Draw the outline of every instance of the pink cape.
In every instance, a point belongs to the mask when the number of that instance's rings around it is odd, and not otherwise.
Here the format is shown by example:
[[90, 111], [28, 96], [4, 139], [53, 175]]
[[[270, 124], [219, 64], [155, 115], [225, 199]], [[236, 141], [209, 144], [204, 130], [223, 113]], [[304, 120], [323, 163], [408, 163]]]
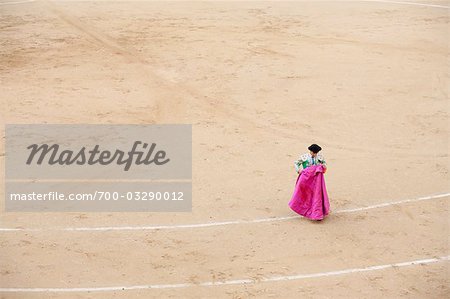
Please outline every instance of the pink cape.
[[290, 208], [297, 213], [307, 218], [314, 220], [322, 220], [329, 212], [329, 202], [325, 184], [324, 175], [325, 168], [321, 165], [312, 165], [303, 170], [303, 172], [298, 177], [293, 195], [289, 203]]

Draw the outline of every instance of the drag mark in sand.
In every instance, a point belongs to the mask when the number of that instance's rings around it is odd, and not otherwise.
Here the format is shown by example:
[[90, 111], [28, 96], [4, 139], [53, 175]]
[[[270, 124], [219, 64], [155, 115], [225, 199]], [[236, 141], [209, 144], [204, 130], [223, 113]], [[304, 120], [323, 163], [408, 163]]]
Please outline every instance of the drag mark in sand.
[[218, 281], [209, 281], [196, 284], [192, 283], [163, 284], [147, 285], [122, 286], [71, 288], [0, 288], [0, 292], [20, 293], [31, 292], [39, 293], [44, 292], [60, 293], [65, 292], [106, 292], [131, 290], [154, 289], [168, 289], [194, 287], [203, 287], [227, 285], [237, 285], [254, 284], [264, 282], [271, 282], [297, 280], [343, 275], [354, 273], [375, 271], [380, 270], [418, 265], [422, 265], [446, 261], [450, 260], [450, 256], [442, 256], [444, 257], [439, 257], [389, 264], [378, 265], [359, 268], [353, 268], [341, 270], [306, 274], [299, 274], [283, 276], [276, 276], [264, 277], [260, 279], [245, 279]]
[[[266, 126], [266, 124], [244, 115], [222, 103], [211, 101], [211, 98], [200, 91], [187, 84], [183, 84], [179, 82], [171, 82], [156, 72], [148, 58], [140, 57], [139, 53], [131, 48], [122, 45], [107, 34], [80, 20], [57, 5], [55, 1], [40, 0], [39, 2], [45, 5], [57, 16], [67, 24], [73, 27], [93, 41], [99, 46], [110, 50], [111, 53], [122, 56], [126, 61], [135, 63], [139, 66], [138, 70], [140, 74], [139, 79], [143, 88], [147, 88], [150, 94], [157, 89], [166, 94], [162, 99], [171, 99], [172, 104], [163, 104], [161, 99], [154, 101], [151, 106], [153, 110], [151, 118], [153, 122], [164, 121], [165, 118], [173, 114], [174, 106], [180, 111], [186, 111], [186, 96], [201, 102], [204, 108], [214, 114], [219, 114], [228, 119], [232, 119], [238, 123], [240, 127], [246, 127], [246, 129], [261, 132], [262, 128], [284, 138], [290, 139], [298, 137], [289, 131], [273, 126]], [[391, 148], [387, 150], [369, 147], [351, 146], [346, 148], [349, 150], [382, 154], [387, 153], [401, 155], [395, 148]], [[340, 148], [340, 144], [331, 143], [325, 140], [317, 139], [318, 142], [330, 147]], [[393, 1], [362, 0], [354, 2], [380, 2], [385, 3]], [[423, 156], [423, 154], [410, 154], [407, 156]], [[59, 2], [72, 2], [70, 1], [56, 1]], [[337, 2], [348, 2], [345, 0]]]
[[[247, 224], [267, 222], [274, 222], [298, 218], [302, 217], [298, 215], [293, 216], [276, 217], [266, 218], [262, 218], [250, 220], [234, 220], [218, 222], [201, 223], [191, 224], [169, 225], [145, 226], [124, 226], [102, 227], [86, 227], [48, 228], [0, 228], [0, 232], [21, 232], [19, 231], [28, 232], [42, 232], [47, 231], [51, 232], [58, 231], [74, 231], [83, 232], [106, 231], [119, 231], [142, 230], [152, 230], [175, 229], [187, 229], [221, 226], [236, 224]], [[439, 194], [415, 198], [383, 203], [369, 206], [350, 209], [337, 210], [333, 213], [350, 213], [385, 207], [406, 203], [430, 200], [449, 197], [450, 193]]]

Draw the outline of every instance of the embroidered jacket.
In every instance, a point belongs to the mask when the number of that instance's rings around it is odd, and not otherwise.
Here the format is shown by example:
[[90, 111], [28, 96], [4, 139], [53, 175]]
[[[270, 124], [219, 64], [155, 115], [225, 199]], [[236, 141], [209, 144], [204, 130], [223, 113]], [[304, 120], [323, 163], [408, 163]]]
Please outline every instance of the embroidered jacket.
[[314, 158], [312, 157], [310, 153], [306, 153], [302, 155], [301, 155], [299, 159], [294, 162], [294, 165], [297, 172], [298, 172], [312, 165], [314, 165], [321, 164], [326, 166], [326, 163], [324, 158], [323, 155], [319, 154]]

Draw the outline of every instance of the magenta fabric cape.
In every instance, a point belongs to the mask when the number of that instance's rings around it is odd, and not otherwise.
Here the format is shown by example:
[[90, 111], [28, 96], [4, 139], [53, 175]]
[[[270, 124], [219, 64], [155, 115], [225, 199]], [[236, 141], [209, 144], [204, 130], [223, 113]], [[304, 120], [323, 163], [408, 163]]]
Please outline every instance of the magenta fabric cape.
[[329, 212], [329, 202], [325, 184], [324, 175], [325, 168], [321, 165], [312, 165], [303, 170], [297, 179], [295, 189], [292, 197], [289, 203], [290, 208], [297, 213], [307, 218], [314, 220], [322, 220]]

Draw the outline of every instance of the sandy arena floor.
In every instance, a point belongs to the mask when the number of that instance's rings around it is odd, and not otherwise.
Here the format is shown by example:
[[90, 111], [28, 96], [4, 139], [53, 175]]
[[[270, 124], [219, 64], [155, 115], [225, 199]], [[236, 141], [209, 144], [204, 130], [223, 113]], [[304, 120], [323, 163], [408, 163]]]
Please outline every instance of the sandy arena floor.
[[[449, 285], [449, 99], [449, 1], [424, 1], [419, 2], [355, 1], [271, 2], [36, 1], [0, 0], [0, 81], [1, 133], [4, 138], [4, 123], [105, 123], [110, 124], [193, 123], [193, 213], [0, 213], [0, 298], [416, 298], [449, 298]], [[327, 220], [317, 223], [299, 217], [287, 207], [297, 177], [292, 164], [311, 142], [320, 144], [329, 163], [326, 178], [332, 211]], [[4, 141], [0, 149], [0, 167], [4, 169]], [[2, 170], [0, 191], [4, 199], [4, 174]], [[66, 230], [80, 227], [89, 229], [81, 231]], [[158, 224], [171, 227], [155, 229]]]

